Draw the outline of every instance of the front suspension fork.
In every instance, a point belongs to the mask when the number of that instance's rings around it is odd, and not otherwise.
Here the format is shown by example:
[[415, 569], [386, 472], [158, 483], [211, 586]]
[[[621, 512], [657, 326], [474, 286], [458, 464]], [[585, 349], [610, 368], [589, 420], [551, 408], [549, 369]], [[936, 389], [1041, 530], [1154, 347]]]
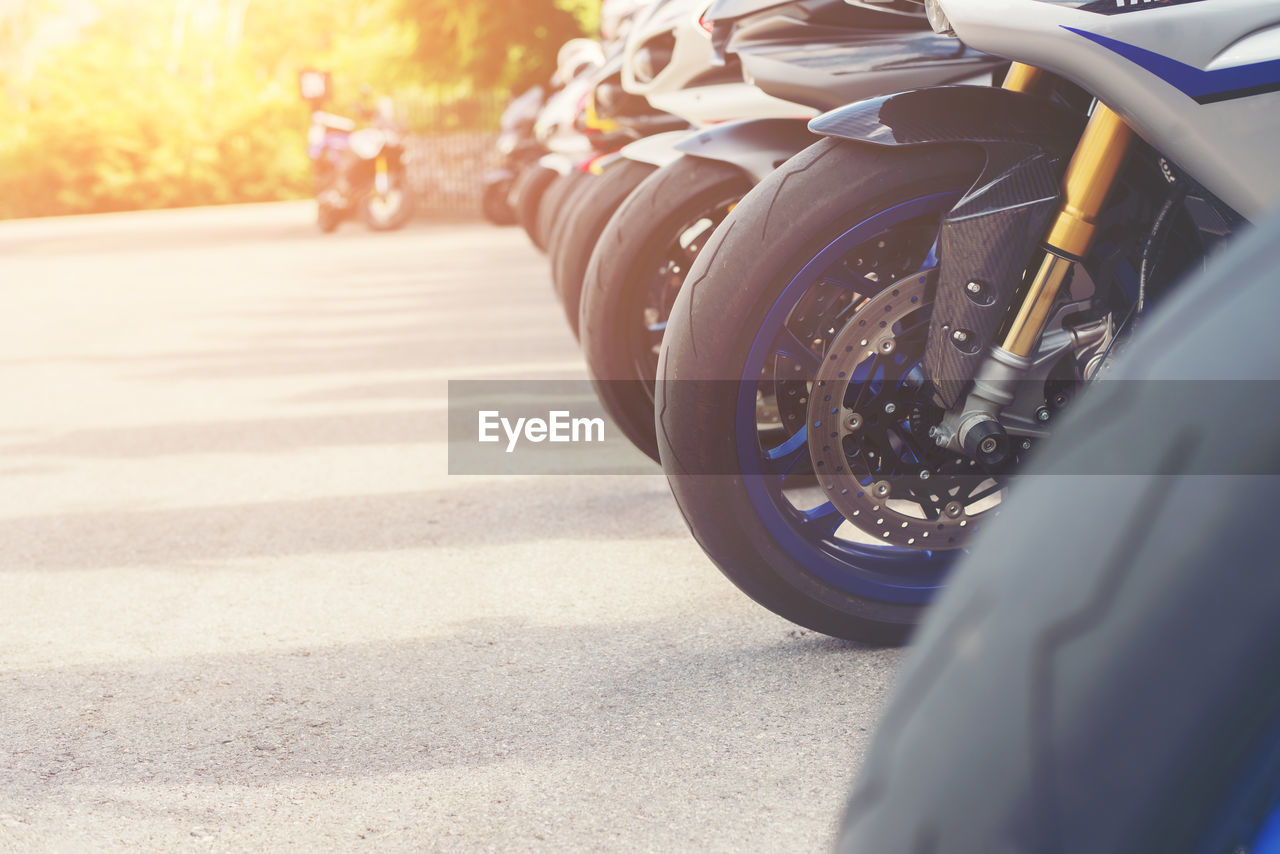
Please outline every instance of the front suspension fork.
[[[1065, 173], [1061, 207], [1042, 245], [1037, 272], [1032, 279], [999, 347], [994, 348], [962, 409], [954, 430], [943, 434], [954, 438], [965, 453], [990, 464], [1001, 464], [1009, 453], [1009, 444], [996, 422], [999, 411], [1012, 402], [1017, 379], [1026, 372], [1073, 265], [1086, 255], [1093, 244], [1097, 221], [1133, 140], [1133, 132], [1119, 116], [1102, 103], [1097, 103]], [[1015, 62], [1007, 76], [1003, 88], [1032, 93], [1044, 82], [1041, 69]]]

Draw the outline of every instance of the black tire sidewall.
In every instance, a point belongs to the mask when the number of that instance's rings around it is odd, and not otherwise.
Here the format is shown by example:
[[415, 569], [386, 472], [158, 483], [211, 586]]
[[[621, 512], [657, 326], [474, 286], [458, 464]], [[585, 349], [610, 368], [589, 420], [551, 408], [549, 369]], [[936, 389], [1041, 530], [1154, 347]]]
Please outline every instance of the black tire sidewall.
[[611, 217], [644, 180], [658, 168], [646, 162], [626, 159], [608, 168], [590, 188], [580, 193], [571, 211], [567, 212], [555, 246], [552, 250], [553, 279], [568, 321], [576, 338], [579, 334], [579, 321], [583, 284], [593, 251]]
[[[741, 475], [714, 474], [738, 470], [736, 443], [724, 438], [736, 435], [734, 388], [758, 330], [783, 287], [821, 250], [854, 225], [894, 205], [934, 193], [967, 190], [982, 168], [983, 154], [974, 147], [933, 145], [905, 150], [825, 139], [793, 158], [748, 195], [703, 250], [675, 304], [660, 359], [657, 413], [659, 453], [676, 499], [695, 537], [724, 573], [753, 599], [792, 621], [827, 634], [872, 643], [900, 643], [906, 639], [925, 606], [884, 602], [858, 596], [836, 587], [808, 571], [773, 539], [761, 522]], [[709, 384], [688, 380], [731, 380]]]
[[535, 247], [541, 250], [545, 247], [538, 232], [538, 212], [541, 201], [546, 191], [555, 179], [560, 177], [560, 173], [549, 167], [535, 163], [522, 172], [513, 185], [512, 194], [517, 221]]
[[374, 198], [372, 194], [362, 199], [360, 207], [361, 217], [367, 227], [375, 231], [392, 231], [404, 227], [412, 217], [415, 209], [413, 197], [409, 189], [402, 180], [397, 180], [398, 188], [401, 193], [401, 204], [392, 217], [386, 220], [381, 220], [373, 214], [370, 204]]
[[516, 214], [509, 201], [511, 190], [511, 182], [505, 181], [489, 185], [485, 188], [482, 198], [482, 213], [491, 224], [501, 227], [507, 227], [517, 224]]
[[685, 156], [648, 176], [607, 222], [592, 254], [584, 277], [579, 319], [579, 331], [588, 366], [601, 402], [609, 416], [635, 446], [657, 462], [658, 456], [653, 404], [647, 384], [656, 378], [639, 376], [634, 365], [634, 328], [656, 268], [678, 235], [676, 231], [731, 197], [742, 197], [753, 185], [745, 171], [729, 163]]
[[572, 198], [574, 191], [586, 181], [594, 177], [589, 174], [574, 168], [565, 174], [555, 179], [546, 190], [539, 205], [537, 217], [537, 231], [544, 251], [549, 253], [561, 215]]

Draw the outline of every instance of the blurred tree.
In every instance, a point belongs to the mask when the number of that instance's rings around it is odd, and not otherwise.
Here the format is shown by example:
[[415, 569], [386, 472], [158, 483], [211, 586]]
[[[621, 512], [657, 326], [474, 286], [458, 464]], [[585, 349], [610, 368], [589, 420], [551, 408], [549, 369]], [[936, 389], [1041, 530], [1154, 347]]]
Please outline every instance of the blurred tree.
[[464, 82], [476, 90], [499, 88], [519, 90], [545, 82], [555, 70], [555, 55], [566, 40], [594, 32], [599, 12], [599, 0], [414, 0], [403, 0], [405, 10], [419, 27], [417, 54], [423, 65], [423, 73], [433, 82]]
[[[0, 0], [0, 147], [0, 217], [75, 213], [300, 197], [310, 191], [310, 165], [306, 155], [307, 108], [297, 92], [297, 71], [309, 67], [332, 71], [335, 83], [334, 110], [340, 111], [357, 98], [361, 84], [369, 84], [377, 93], [440, 101], [546, 80], [561, 42], [589, 28], [596, 0], [267, 0], [23, 0], [15, 14]], [[471, 122], [459, 107], [455, 125]]]

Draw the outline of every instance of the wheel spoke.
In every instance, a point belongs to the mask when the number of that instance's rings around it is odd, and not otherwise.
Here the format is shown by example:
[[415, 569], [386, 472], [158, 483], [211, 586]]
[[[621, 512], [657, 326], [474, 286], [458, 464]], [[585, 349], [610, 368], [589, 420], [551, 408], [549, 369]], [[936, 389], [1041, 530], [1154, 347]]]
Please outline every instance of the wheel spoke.
[[850, 379], [849, 388], [856, 389], [856, 395], [852, 401], [845, 400], [845, 406], [856, 412], [866, 409], [869, 402], [879, 394], [885, 380], [886, 371], [884, 359], [876, 354], [859, 364]]
[[821, 356], [814, 354], [810, 348], [790, 330], [784, 327], [777, 340], [774, 350], [780, 355], [784, 355], [810, 372], [815, 372], [821, 363]]
[[1004, 487], [1000, 483], [996, 482], [986, 489], [975, 494], [971, 494], [967, 499], [969, 503], [975, 503], [998, 493], [1002, 491]]
[[908, 428], [904, 428], [898, 424], [893, 429], [894, 433], [906, 448], [915, 458], [913, 461], [924, 465], [926, 458], [926, 447], [922, 441]]
[[842, 262], [825, 271], [820, 279], [824, 282], [865, 297], [873, 297], [885, 288], [889, 283], [878, 282], [856, 273], [851, 270]]
[[801, 513], [801, 525], [807, 530], [821, 536], [832, 536], [846, 520], [837, 509], [833, 503], [829, 501], [820, 506]]
[[938, 267], [939, 261], [938, 253], [940, 240], [940, 236], [934, 240], [921, 266], [914, 275], [933, 272]]
[[800, 462], [808, 458], [807, 429], [803, 427], [781, 444], [763, 453], [765, 464], [763, 468], [766, 473], [781, 477], [785, 477], [793, 471]]

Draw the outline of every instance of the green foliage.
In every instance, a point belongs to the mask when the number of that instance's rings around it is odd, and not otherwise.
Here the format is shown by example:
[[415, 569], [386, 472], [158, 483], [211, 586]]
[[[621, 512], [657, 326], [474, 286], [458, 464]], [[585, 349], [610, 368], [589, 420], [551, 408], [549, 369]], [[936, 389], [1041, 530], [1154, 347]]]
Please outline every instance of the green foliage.
[[77, 0], [31, 0], [19, 15], [0, 16], [0, 121], [7, 130], [0, 138], [0, 217], [77, 213], [301, 197], [310, 191], [310, 164], [306, 156], [307, 108], [297, 93], [297, 72], [305, 67], [331, 71], [337, 94], [330, 108], [342, 113], [366, 84], [379, 94], [391, 94], [413, 107], [409, 114], [431, 117], [416, 124], [438, 130], [492, 126], [501, 90], [546, 81], [561, 43], [594, 25], [595, 0], [261, 0]]
[[520, 90], [547, 80], [555, 70], [555, 55], [567, 39], [581, 36], [595, 24], [591, 12], [598, 18], [598, 3], [583, 0], [404, 0], [404, 9], [419, 26], [418, 54], [428, 80], [435, 82], [463, 79], [474, 89], [499, 89]]

